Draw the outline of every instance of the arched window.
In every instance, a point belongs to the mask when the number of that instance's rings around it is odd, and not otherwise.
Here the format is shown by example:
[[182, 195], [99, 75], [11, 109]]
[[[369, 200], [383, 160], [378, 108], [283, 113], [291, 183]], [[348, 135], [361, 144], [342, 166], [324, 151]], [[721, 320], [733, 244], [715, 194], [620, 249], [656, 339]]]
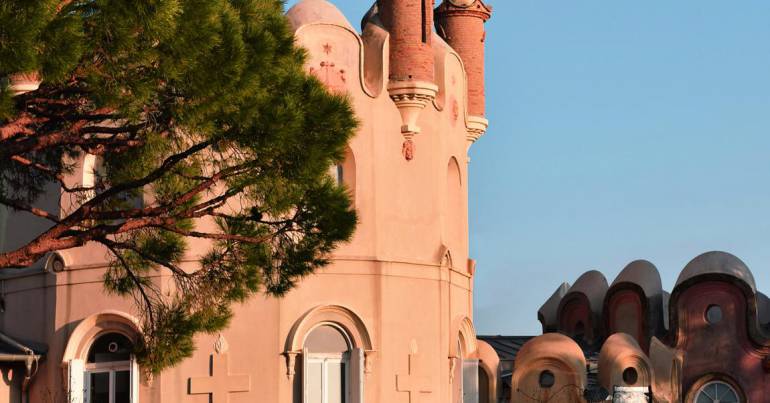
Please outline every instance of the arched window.
[[465, 200], [467, 197], [463, 190], [461, 170], [456, 158], [453, 157], [448, 160], [444, 194], [443, 209], [443, 235], [448, 247], [452, 249], [462, 249], [463, 241], [467, 235], [465, 224]]
[[478, 371], [479, 396], [478, 403], [490, 403], [490, 376], [485, 369], [479, 366]]
[[464, 353], [462, 343], [459, 338], [456, 345], [456, 353], [454, 370], [452, 375], [453, 377], [453, 387], [454, 397], [453, 402], [458, 403], [463, 403], [464, 385], [464, 373], [463, 369], [464, 365], [464, 361], [463, 359]]
[[303, 348], [304, 361], [303, 382], [304, 403], [351, 403], [358, 394], [356, 385], [360, 385], [363, 379], [363, 356], [360, 349], [353, 349], [350, 338], [342, 328], [330, 323], [325, 323], [313, 329], [306, 337]]
[[467, 354], [464, 345], [462, 335], [460, 335], [457, 344], [457, 354], [453, 377], [455, 399], [453, 401], [459, 403], [479, 403], [479, 371], [483, 371], [479, 366], [479, 360], [466, 357]]
[[346, 187], [352, 200], [355, 200], [356, 182], [356, 164], [355, 157], [350, 147], [346, 147], [343, 161], [340, 162], [333, 166], [330, 173], [332, 177], [338, 185], [342, 185]]
[[107, 333], [94, 340], [88, 352], [85, 368], [84, 389], [84, 403], [136, 403], [135, 390], [135, 379], [138, 375], [134, 369], [132, 357], [133, 344], [126, 336], [119, 333]]
[[713, 403], [717, 402], [724, 403], [741, 403], [741, 400], [737, 391], [728, 383], [721, 381], [713, 381], [707, 383], [700, 388], [697, 393], [695, 398], [694, 403]]
[[[86, 154], [83, 161], [82, 188], [92, 189], [85, 194], [83, 202], [94, 197], [95, 195], [109, 186], [106, 180], [106, 176], [104, 164], [101, 157], [91, 154]], [[144, 208], [144, 198], [142, 192], [132, 192], [119, 195], [126, 203], [126, 207], [131, 208]]]

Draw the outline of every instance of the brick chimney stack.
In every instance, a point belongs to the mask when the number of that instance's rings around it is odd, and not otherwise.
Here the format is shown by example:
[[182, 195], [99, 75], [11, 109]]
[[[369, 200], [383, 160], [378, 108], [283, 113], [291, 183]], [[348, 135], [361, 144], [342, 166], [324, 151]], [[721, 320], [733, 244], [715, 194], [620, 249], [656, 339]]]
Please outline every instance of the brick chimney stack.
[[414, 154], [412, 138], [421, 131], [417, 124], [420, 113], [436, 96], [438, 88], [434, 82], [434, 57], [431, 45], [434, 0], [378, 0], [379, 10], [381, 21], [390, 34], [390, 65], [388, 89], [390, 95], [398, 108], [402, 118], [401, 132], [405, 138], [403, 152], [406, 159], [411, 160]]
[[481, 0], [446, 0], [435, 10], [436, 18], [436, 30], [461, 57], [467, 74], [468, 88], [469, 140], [474, 141], [482, 135], [488, 125], [485, 115], [485, 79], [484, 75], [485, 63], [485, 31], [484, 24], [491, 16], [492, 9]]

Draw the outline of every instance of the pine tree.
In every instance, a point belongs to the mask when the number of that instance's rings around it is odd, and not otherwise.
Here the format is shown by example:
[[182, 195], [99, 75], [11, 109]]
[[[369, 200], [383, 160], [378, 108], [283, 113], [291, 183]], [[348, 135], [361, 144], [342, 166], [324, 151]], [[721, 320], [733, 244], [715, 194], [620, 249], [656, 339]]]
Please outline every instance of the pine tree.
[[[357, 123], [347, 98], [329, 93], [302, 69], [306, 54], [296, 46], [280, 0], [7, 0], [0, 2], [0, 142], [0, 205], [48, 220], [51, 228], [20, 248], [0, 254], [0, 271], [29, 265], [51, 252], [98, 242], [110, 253], [111, 261], [103, 280], [107, 292], [133, 297], [142, 316], [143, 339], [136, 351], [142, 365], [155, 373], [193, 354], [195, 334], [223, 330], [232, 316], [232, 305], [260, 292], [279, 296], [291, 289], [299, 279], [328, 263], [328, 253], [351, 236], [357, 220], [345, 190], [328, 176], [329, 167], [340, 159]], [[51, 183], [58, 185], [65, 198], [78, 201], [72, 211], [60, 216], [34, 207]], [[72, 184], [65, 180], [85, 154], [97, 155], [101, 164], [93, 185]], [[190, 239], [207, 239], [211, 247], [193, 268], [184, 265]], [[23, 75], [41, 78], [38, 90], [15, 95], [12, 91], [14, 80]], [[173, 279], [174, 293], [160, 292], [158, 274]], [[213, 223], [216, 230], [202, 230], [201, 222]]]

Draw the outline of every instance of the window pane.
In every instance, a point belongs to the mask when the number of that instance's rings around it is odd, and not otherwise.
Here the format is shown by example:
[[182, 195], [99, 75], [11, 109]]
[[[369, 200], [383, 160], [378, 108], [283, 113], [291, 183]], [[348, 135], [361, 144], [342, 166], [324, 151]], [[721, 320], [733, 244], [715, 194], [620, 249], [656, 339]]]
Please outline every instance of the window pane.
[[90, 385], [88, 393], [89, 397], [89, 403], [109, 403], [109, 372], [102, 372], [98, 373], [90, 373]]
[[89, 351], [88, 358], [88, 363], [95, 363], [121, 361], [126, 361], [130, 360], [130, 356], [132, 349], [131, 341], [126, 337], [117, 333], [110, 333], [100, 337], [94, 342]]
[[337, 362], [327, 362], [328, 380], [326, 386], [327, 389], [328, 403], [344, 403], [344, 364]]
[[315, 329], [308, 335], [304, 345], [307, 350], [311, 353], [343, 353], [349, 350], [348, 342], [341, 332], [336, 327], [325, 325]]
[[130, 403], [131, 384], [130, 373], [129, 371], [116, 371], [115, 374], [115, 403]]
[[323, 378], [322, 374], [323, 370], [323, 362], [317, 361], [310, 361], [307, 366], [307, 374], [302, 374], [306, 376], [305, 383], [305, 393], [307, 397], [307, 403], [323, 403]]
[[478, 399], [479, 395], [478, 390], [478, 375], [479, 371], [478, 360], [467, 359], [463, 361], [463, 403], [479, 403]]

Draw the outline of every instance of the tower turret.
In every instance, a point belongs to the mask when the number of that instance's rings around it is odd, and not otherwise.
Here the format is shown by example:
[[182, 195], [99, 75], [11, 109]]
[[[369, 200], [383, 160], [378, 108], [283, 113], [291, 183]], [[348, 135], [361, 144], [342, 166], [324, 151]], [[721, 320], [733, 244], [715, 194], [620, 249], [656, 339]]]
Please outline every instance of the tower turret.
[[379, 9], [381, 20], [390, 35], [390, 62], [388, 90], [391, 97], [399, 109], [402, 119], [401, 133], [405, 136], [404, 155], [408, 160], [413, 156], [412, 136], [420, 132], [417, 122], [421, 110], [436, 97], [438, 89], [434, 82], [434, 58], [431, 44], [434, 0], [378, 0]]
[[435, 11], [437, 32], [461, 57], [466, 70], [468, 85], [468, 110], [469, 140], [476, 141], [486, 130], [488, 122], [485, 118], [485, 91], [484, 87], [485, 43], [486, 34], [484, 24], [491, 16], [492, 9], [481, 0], [445, 0]]

